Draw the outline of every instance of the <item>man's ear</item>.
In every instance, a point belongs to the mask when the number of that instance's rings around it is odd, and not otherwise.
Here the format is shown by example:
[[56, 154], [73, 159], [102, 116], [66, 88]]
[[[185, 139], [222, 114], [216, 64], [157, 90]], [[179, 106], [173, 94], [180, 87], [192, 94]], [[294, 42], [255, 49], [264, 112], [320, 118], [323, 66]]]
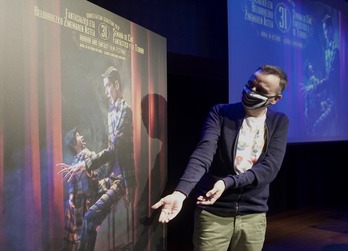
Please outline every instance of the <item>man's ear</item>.
[[119, 81], [117, 80], [116, 79], [114, 84], [116, 89], [119, 90], [120, 84], [119, 86]]
[[272, 100], [271, 104], [273, 104], [273, 105], [277, 103], [282, 97], [282, 95], [278, 95]]

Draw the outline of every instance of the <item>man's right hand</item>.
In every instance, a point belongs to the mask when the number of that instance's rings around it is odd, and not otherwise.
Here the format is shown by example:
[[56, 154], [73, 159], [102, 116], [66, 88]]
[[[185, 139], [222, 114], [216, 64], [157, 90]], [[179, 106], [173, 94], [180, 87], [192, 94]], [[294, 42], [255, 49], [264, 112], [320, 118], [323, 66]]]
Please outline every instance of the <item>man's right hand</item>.
[[177, 216], [177, 215], [181, 210], [183, 203], [186, 198], [186, 195], [178, 191], [174, 191], [172, 194], [168, 195], [153, 205], [152, 204], [152, 209], [157, 209], [161, 207], [162, 207], [160, 216], [159, 217], [159, 222], [163, 223], [167, 223], [171, 220]]

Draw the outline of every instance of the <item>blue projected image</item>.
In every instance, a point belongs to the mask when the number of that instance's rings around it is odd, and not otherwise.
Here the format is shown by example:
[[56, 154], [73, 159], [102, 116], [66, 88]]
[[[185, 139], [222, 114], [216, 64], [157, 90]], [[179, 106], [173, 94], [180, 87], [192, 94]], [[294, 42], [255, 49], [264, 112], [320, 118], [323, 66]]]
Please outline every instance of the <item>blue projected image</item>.
[[289, 84], [283, 94], [283, 99], [270, 109], [282, 111], [288, 115], [290, 122], [288, 142], [308, 142], [325, 141], [348, 140], [348, 100], [345, 96], [348, 92], [348, 86], [345, 72], [347, 72], [346, 53], [347, 39], [345, 31], [347, 24], [347, 14], [336, 8], [320, 1], [270, 0], [261, 1], [257, 0], [246, 0], [242, 1], [228, 1], [229, 56], [229, 102], [240, 102], [242, 89], [251, 71], [264, 64], [278, 65], [288, 73]]

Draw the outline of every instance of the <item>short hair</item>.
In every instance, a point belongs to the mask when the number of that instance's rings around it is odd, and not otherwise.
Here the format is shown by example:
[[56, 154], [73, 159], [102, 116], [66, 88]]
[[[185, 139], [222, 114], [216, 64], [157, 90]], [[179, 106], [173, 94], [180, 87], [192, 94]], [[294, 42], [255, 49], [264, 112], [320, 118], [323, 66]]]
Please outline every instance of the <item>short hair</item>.
[[65, 145], [69, 150], [72, 154], [76, 154], [74, 147], [75, 146], [77, 142], [76, 139], [77, 128], [75, 126], [74, 128], [68, 131], [65, 136], [64, 141]]
[[332, 27], [333, 25], [332, 17], [328, 14], [326, 14], [322, 20], [322, 23], [326, 25], [328, 27]]
[[114, 84], [117, 80], [119, 83], [119, 87], [121, 92], [122, 90], [121, 79], [119, 71], [113, 66], [109, 66], [106, 71], [102, 74], [102, 78], [108, 78], [111, 83]]
[[288, 80], [287, 75], [284, 70], [277, 66], [271, 65], [262, 65], [264, 66], [260, 66], [256, 71], [256, 72], [260, 71], [265, 74], [268, 75], [274, 75], [279, 77], [280, 79], [280, 87], [279, 85], [280, 90], [280, 94], [284, 91], [288, 83]]

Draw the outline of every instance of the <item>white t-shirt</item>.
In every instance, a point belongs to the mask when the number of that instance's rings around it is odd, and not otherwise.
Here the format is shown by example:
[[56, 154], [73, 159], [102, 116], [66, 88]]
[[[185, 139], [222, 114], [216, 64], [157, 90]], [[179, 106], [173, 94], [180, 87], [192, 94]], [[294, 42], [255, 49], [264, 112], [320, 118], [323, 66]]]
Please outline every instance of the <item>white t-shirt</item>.
[[243, 121], [239, 134], [238, 139], [236, 155], [234, 166], [236, 173], [238, 174], [246, 172], [249, 169], [255, 164], [261, 153], [265, 142], [264, 138], [266, 113], [260, 117], [256, 117], [246, 116]]

